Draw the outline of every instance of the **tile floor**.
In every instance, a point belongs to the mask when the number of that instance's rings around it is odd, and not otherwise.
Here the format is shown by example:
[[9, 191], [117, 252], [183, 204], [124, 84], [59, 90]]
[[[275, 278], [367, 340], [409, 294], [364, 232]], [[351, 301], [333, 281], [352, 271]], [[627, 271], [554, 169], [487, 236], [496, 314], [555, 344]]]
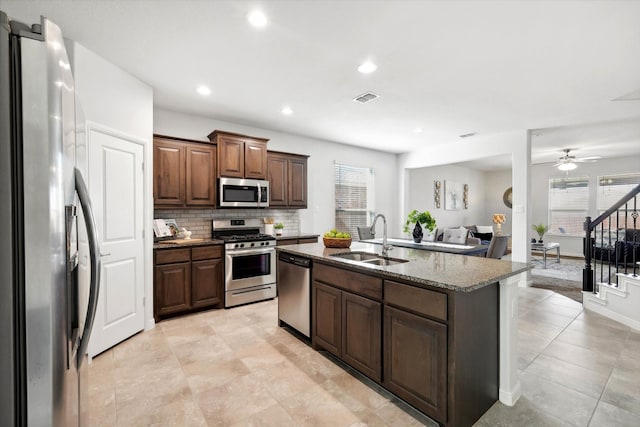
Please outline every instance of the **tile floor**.
[[[414, 426], [436, 424], [369, 381], [361, 382], [351, 370], [314, 351], [277, 325], [277, 301], [268, 301], [227, 310], [215, 310], [163, 321], [152, 330], [140, 333], [97, 357], [90, 365], [90, 417], [92, 426]], [[484, 426], [640, 426], [640, 333], [595, 314], [583, 312], [580, 304], [547, 290], [529, 288], [520, 290], [519, 301], [520, 370], [523, 395], [513, 408], [497, 402], [475, 425]]]

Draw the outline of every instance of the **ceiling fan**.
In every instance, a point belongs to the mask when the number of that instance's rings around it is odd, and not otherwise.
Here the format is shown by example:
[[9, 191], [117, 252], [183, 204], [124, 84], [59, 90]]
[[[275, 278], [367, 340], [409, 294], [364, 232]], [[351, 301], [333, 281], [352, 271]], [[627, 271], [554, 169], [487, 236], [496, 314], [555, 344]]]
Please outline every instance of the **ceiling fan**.
[[577, 158], [574, 156], [570, 155], [571, 149], [562, 149], [565, 155], [559, 158], [558, 161], [553, 164], [553, 167], [558, 167], [559, 170], [565, 171], [569, 171], [574, 169], [577, 167], [576, 163], [594, 162], [601, 158], [601, 156], [596, 156]]

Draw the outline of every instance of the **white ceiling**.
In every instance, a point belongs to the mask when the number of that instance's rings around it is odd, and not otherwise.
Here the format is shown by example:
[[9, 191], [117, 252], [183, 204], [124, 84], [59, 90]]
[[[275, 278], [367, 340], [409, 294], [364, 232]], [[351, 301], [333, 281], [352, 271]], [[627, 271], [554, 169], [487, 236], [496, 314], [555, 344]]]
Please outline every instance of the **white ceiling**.
[[[561, 155], [562, 148], [574, 148], [576, 156], [623, 156], [640, 152], [640, 1], [333, 1], [307, 0], [285, 1], [123, 1], [60, 1], [0, 0], [0, 8], [16, 19], [33, 24], [41, 13], [58, 24], [66, 35], [153, 86], [156, 107], [398, 153], [458, 139], [458, 135], [474, 132], [483, 134], [516, 129], [537, 129], [533, 138], [533, 162], [552, 161]], [[247, 25], [246, 14], [258, 6], [270, 21], [261, 31]], [[367, 58], [378, 64], [378, 71], [369, 75], [360, 74], [355, 68]], [[351, 99], [367, 90], [377, 93], [381, 98], [361, 105]], [[195, 92], [199, 84], [210, 86], [212, 94], [205, 98]], [[286, 104], [295, 112], [287, 117], [279, 112]], [[632, 100], [613, 100], [628, 95]], [[416, 126], [425, 130], [415, 134]]]

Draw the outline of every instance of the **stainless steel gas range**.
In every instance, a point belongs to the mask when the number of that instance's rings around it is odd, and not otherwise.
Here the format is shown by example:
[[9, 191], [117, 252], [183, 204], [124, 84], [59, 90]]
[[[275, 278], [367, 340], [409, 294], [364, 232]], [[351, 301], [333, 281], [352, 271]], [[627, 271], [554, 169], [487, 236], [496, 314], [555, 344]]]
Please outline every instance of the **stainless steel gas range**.
[[276, 260], [275, 251], [276, 241], [273, 236], [259, 233], [261, 221], [257, 219], [232, 219], [230, 220], [214, 220], [212, 237], [225, 241], [225, 304], [226, 308], [276, 297]]

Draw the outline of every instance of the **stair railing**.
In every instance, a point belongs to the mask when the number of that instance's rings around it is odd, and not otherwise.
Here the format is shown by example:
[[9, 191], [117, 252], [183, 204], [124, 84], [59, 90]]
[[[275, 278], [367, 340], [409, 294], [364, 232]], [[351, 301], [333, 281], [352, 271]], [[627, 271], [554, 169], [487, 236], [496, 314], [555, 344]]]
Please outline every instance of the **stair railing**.
[[[598, 293], [598, 286], [602, 283], [618, 286], [618, 273], [638, 275], [640, 267], [640, 258], [639, 254], [640, 238], [638, 227], [638, 195], [640, 191], [640, 184], [593, 221], [587, 216], [584, 225], [585, 235], [583, 252], [585, 257], [585, 265], [583, 271], [583, 291]], [[612, 232], [612, 225], [615, 219], [615, 226]], [[612, 273], [615, 277], [612, 283]]]

